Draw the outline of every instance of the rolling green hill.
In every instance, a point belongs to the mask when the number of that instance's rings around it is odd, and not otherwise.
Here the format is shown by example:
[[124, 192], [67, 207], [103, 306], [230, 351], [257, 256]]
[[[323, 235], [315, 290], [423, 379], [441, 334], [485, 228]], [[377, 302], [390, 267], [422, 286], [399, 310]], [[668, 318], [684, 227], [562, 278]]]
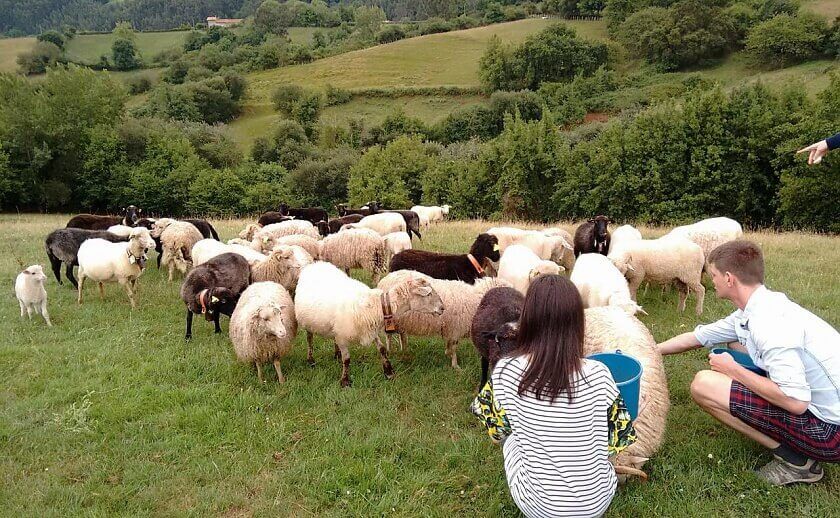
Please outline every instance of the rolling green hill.
[[[79, 62], [92, 63], [98, 62], [101, 55], [111, 56], [111, 47], [115, 39], [114, 34], [93, 34], [77, 36], [67, 42], [65, 54], [70, 60]], [[175, 32], [136, 32], [136, 42], [139, 51], [145, 61], [149, 61], [158, 53], [164, 50], [182, 45], [188, 33], [184, 31]]]
[[0, 72], [15, 72], [18, 68], [16, 59], [18, 55], [29, 50], [35, 45], [36, 39], [33, 37], [26, 37], [24, 38], [16, 38], [0, 39]]

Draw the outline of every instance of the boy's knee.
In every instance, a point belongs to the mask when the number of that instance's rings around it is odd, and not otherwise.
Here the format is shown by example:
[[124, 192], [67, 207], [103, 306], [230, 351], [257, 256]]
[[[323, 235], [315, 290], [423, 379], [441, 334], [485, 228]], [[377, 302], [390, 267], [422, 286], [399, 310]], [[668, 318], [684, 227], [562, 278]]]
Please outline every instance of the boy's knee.
[[699, 403], [708, 399], [717, 380], [718, 376], [714, 371], [708, 370], [703, 370], [698, 372], [697, 372], [690, 386], [690, 392], [693, 400]]

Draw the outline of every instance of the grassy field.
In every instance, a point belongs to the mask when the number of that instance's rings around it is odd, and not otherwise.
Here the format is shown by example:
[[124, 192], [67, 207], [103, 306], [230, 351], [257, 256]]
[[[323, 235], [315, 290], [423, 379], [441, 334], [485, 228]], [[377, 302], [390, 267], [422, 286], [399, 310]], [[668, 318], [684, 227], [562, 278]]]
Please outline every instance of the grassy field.
[[36, 41], [35, 37], [27, 37], [23, 38], [12, 38], [0, 39], [0, 72], [14, 72], [18, 70], [17, 59], [18, 55], [29, 50], [35, 45]]
[[[101, 55], [111, 56], [111, 47], [115, 39], [114, 34], [93, 34], [78, 36], [68, 41], [65, 52], [68, 58], [74, 61], [90, 63], [97, 63]], [[136, 39], [137, 47], [144, 61], [150, 61], [159, 52], [182, 45], [188, 33], [187, 31], [174, 31], [170, 32], [136, 32]]]
[[840, 15], [840, 3], [835, 0], [805, 0], [802, 4], [803, 8], [810, 11], [824, 16], [827, 20], [832, 21]]
[[[7, 293], [0, 315], [7, 326], [0, 346], [0, 501], [9, 516], [125, 515], [140, 516], [208, 515], [241, 516], [276, 514], [283, 516], [517, 516], [517, 510], [508, 496], [500, 453], [467, 410], [479, 375], [479, 362], [468, 340], [461, 343], [462, 372], [451, 370], [440, 339], [412, 339], [409, 349], [391, 353], [397, 378], [385, 381], [374, 349], [351, 348], [354, 387], [342, 391], [338, 386], [340, 367], [328, 342], [318, 341], [315, 368], [307, 366], [303, 336], [282, 367], [288, 383], [279, 387], [269, 372], [268, 383], [260, 386], [252, 367], [236, 363], [227, 335], [214, 336], [210, 325], [197, 319], [192, 342], [183, 341], [184, 307], [178, 296], [178, 283], [169, 284], [153, 266], [140, 280], [139, 309], [131, 312], [126, 296], [116, 285], [108, 285], [104, 302], [91, 287], [84, 305], [77, 307], [73, 290], [50, 279], [48, 286], [54, 328], [20, 319], [11, 287], [19, 268], [16, 258], [27, 264], [44, 263], [43, 237], [65, 223], [68, 216], [0, 215], [0, 274]], [[826, 479], [815, 487], [766, 488], [749, 471], [768, 461], [768, 453], [707, 417], [690, 400], [687, 387], [693, 374], [706, 364], [700, 351], [666, 359], [672, 405], [665, 446], [648, 464], [649, 483], [631, 482], [619, 491], [607, 516], [840, 516], [840, 468], [828, 465]], [[836, 327], [840, 324], [840, 268], [835, 251], [839, 238], [807, 234], [749, 234], [766, 252], [769, 285], [816, 312]], [[676, 313], [676, 293], [662, 295], [655, 288], [640, 300], [650, 315], [642, 318], [658, 340], [727, 314], [731, 308], [709, 292], [703, 317]], [[489, 222], [454, 222], [435, 227], [425, 235], [422, 248], [461, 252]], [[223, 238], [233, 237], [244, 221], [214, 221]], [[645, 235], [659, 235], [664, 230], [642, 228]]]

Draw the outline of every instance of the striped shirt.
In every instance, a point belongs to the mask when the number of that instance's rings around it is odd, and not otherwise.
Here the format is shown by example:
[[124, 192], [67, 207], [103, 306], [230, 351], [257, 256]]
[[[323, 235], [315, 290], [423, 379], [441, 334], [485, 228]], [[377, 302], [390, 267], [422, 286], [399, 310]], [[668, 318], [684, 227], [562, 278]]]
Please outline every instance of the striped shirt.
[[583, 359], [583, 377], [578, 376], [575, 382], [576, 392], [571, 404], [563, 393], [552, 403], [538, 400], [528, 393], [524, 398], [517, 394], [519, 383], [527, 367], [527, 356], [500, 359], [492, 374], [494, 395], [506, 412], [513, 432], [503, 444], [504, 465], [512, 497], [521, 511], [528, 517], [576, 517], [599, 516], [606, 511], [615, 493], [617, 481], [614, 469], [608, 460], [608, 410], [619, 393], [609, 370], [601, 362]]

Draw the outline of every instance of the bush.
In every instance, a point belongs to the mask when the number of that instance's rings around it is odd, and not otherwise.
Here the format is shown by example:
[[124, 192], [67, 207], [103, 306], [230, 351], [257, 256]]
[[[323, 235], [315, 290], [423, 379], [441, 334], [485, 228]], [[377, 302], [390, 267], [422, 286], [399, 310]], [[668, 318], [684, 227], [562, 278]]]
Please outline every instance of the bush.
[[54, 44], [50, 42], [38, 42], [32, 50], [20, 54], [17, 58], [17, 63], [22, 73], [26, 75], [39, 74], [44, 73], [48, 67], [54, 65], [60, 56], [61, 50]]
[[350, 91], [336, 87], [328, 83], [325, 89], [325, 102], [326, 106], [331, 106], [345, 104], [352, 100], [352, 94]]
[[112, 45], [112, 59], [114, 68], [121, 71], [132, 70], [140, 67], [140, 62], [135, 43], [129, 39], [116, 39]]
[[290, 197], [303, 206], [318, 206], [323, 207], [330, 211], [336, 204], [346, 202], [348, 195], [348, 183], [351, 169], [359, 159], [358, 153], [349, 149], [339, 149], [331, 152], [329, 157], [314, 159], [308, 159], [299, 164], [290, 174], [288, 178], [288, 186]]
[[385, 206], [408, 207], [420, 202], [422, 195], [422, 186], [421, 179], [432, 164], [432, 159], [427, 155], [425, 147], [418, 136], [402, 136], [384, 146], [370, 147], [350, 170], [350, 177], [348, 186], [350, 204], [358, 206], [375, 199], [380, 200]]
[[59, 48], [59, 49], [64, 50], [65, 46], [65, 39], [63, 35], [57, 31], [53, 30], [49, 30], [42, 33], [37, 36], [37, 41], [44, 42], [48, 42], [53, 44]]
[[294, 169], [298, 164], [310, 156], [312, 152], [309, 140], [303, 127], [297, 122], [290, 120], [282, 120], [277, 122], [270, 137], [263, 137], [256, 140], [251, 152], [252, 159], [257, 162], [277, 162], [288, 170]]
[[770, 68], [779, 68], [815, 58], [822, 52], [828, 31], [827, 27], [823, 19], [814, 14], [803, 13], [796, 16], [781, 14], [752, 28], [747, 35], [745, 48], [756, 64]]
[[398, 25], [385, 25], [376, 35], [376, 41], [380, 44], [385, 44], [394, 42], [405, 38], [406, 36], [405, 31]]
[[276, 88], [272, 95], [272, 102], [276, 110], [290, 117], [294, 106], [304, 93], [303, 88], [297, 85], [292, 85], [281, 85]]
[[126, 79], [125, 82], [129, 94], [136, 95], [146, 92], [151, 89], [152, 83], [151, 79], [149, 77], [141, 75], [136, 75]]
[[430, 18], [420, 24], [419, 30], [421, 35], [447, 32], [452, 30], [451, 25], [445, 20], [441, 18]]

